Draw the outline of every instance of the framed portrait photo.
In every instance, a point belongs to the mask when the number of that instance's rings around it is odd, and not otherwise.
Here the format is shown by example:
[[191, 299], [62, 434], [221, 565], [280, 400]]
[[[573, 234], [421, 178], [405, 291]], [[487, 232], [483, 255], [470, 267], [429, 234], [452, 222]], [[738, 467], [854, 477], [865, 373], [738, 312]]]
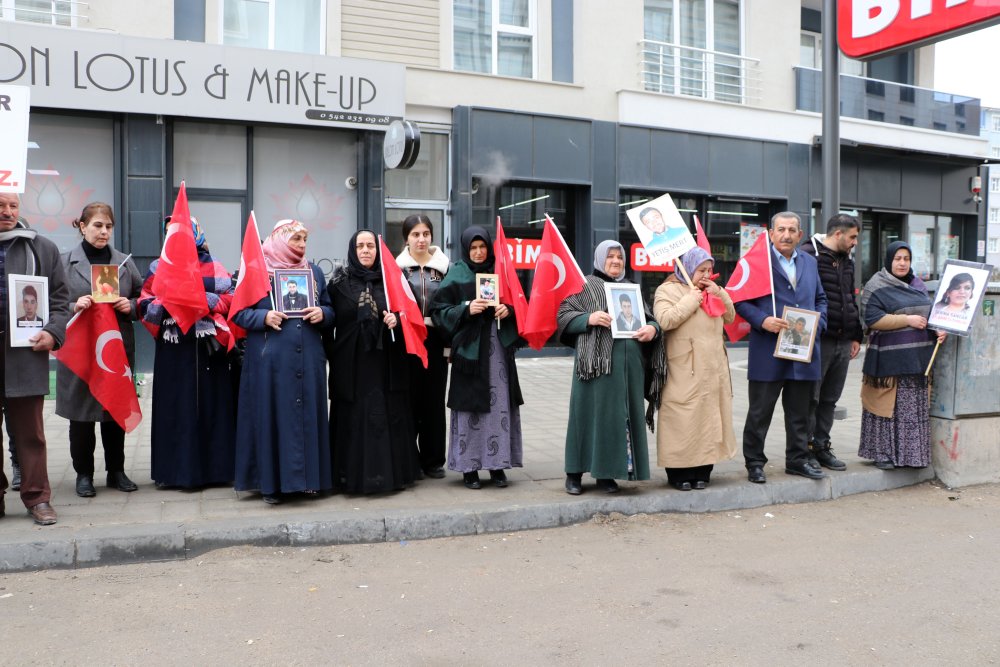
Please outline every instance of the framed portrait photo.
[[313, 275], [310, 269], [276, 269], [274, 273], [277, 293], [275, 301], [276, 309], [289, 317], [302, 317], [305, 309], [314, 306], [316, 302]]
[[806, 363], [811, 363], [820, 317], [820, 313], [813, 311], [785, 306], [781, 317], [790, 325], [779, 334], [773, 357]]
[[490, 273], [476, 273], [476, 290], [477, 298], [490, 302], [490, 305], [499, 306], [499, 302], [498, 274]]
[[48, 278], [43, 276], [8, 274], [8, 302], [9, 342], [12, 347], [32, 347], [30, 339], [42, 330], [49, 318]]
[[120, 298], [119, 280], [119, 270], [118, 265], [91, 265], [91, 278], [92, 298], [95, 302], [102, 303], [112, 303], [116, 301]]
[[646, 324], [639, 284], [618, 284], [609, 282], [605, 284], [605, 294], [609, 313], [612, 318], [611, 330], [614, 338], [633, 338], [635, 333]]
[[992, 265], [959, 260], [948, 260], [945, 265], [928, 319], [928, 328], [946, 331], [961, 336], [968, 336], [976, 313], [983, 298], [992, 270]]

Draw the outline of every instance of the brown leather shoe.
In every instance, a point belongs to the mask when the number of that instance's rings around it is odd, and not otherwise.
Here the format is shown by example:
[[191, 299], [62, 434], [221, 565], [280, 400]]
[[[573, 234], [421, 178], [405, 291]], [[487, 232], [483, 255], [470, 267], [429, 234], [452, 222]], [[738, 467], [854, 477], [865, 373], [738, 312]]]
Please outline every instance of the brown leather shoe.
[[39, 525], [51, 525], [57, 523], [57, 515], [55, 511], [48, 502], [42, 502], [28, 509], [29, 513], [33, 518], [35, 523]]

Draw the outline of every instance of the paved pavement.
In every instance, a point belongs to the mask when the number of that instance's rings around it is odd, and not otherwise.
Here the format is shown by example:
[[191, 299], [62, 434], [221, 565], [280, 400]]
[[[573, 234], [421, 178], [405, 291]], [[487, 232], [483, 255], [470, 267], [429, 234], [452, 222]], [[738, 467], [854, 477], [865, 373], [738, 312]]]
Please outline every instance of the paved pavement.
[[[834, 424], [833, 443], [837, 455], [849, 464], [846, 472], [830, 472], [827, 480], [815, 481], [784, 474], [784, 418], [779, 404], [766, 444], [768, 484], [748, 484], [741, 456], [716, 466], [712, 484], [704, 491], [681, 492], [667, 486], [665, 473], [655, 466], [655, 436], [650, 436], [652, 480], [622, 483], [623, 492], [611, 496], [597, 491], [588, 475], [584, 479], [584, 494], [575, 498], [564, 493], [562, 464], [572, 363], [570, 357], [519, 360], [519, 371], [526, 402], [522, 409], [526, 467], [509, 472], [510, 486], [505, 490], [486, 485], [479, 491], [465, 490], [459, 474], [450, 472], [444, 480], [425, 480], [406, 491], [376, 496], [332, 496], [268, 506], [254, 493], [239, 493], [219, 486], [198, 491], [157, 490], [150, 480], [149, 391], [141, 399], [146, 420], [126, 439], [126, 470], [140, 490], [128, 494], [105, 488], [102, 471], [96, 477], [98, 496], [85, 500], [74, 495], [75, 474], [69, 458], [68, 421], [53, 415], [54, 401], [46, 401], [45, 424], [49, 447], [48, 469], [59, 523], [49, 527], [35, 527], [14, 492], [7, 495], [7, 517], [0, 521], [0, 572], [55, 567], [81, 567], [125, 562], [188, 558], [219, 547], [249, 544], [276, 546], [390, 541], [551, 527], [587, 520], [596, 513], [700, 512], [752, 508], [771, 504], [827, 500], [849, 494], [882, 490], [913, 484], [933, 477], [932, 469], [881, 471], [856, 457], [860, 424], [860, 359], [854, 360], [840, 406], [847, 416]], [[739, 443], [747, 407], [746, 347], [729, 350], [734, 389], [734, 425]], [[100, 447], [95, 458], [102, 467]]]

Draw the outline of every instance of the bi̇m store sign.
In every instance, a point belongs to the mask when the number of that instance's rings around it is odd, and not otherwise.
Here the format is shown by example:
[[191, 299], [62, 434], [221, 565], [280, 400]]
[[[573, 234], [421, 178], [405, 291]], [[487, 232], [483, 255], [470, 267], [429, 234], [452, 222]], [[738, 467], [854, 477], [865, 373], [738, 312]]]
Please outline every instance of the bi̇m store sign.
[[838, 0], [838, 42], [842, 51], [852, 58], [867, 59], [888, 54], [900, 50], [924, 45], [1000, 22], [1000, 0]]
[[0, 82], [30, 86], [32, 106], [122, 112], [384, 130], [391, 121], [403, 116], [405, 105], [405, 68], [400, 64], [177, 41], [130, 37], [107, 33], [2, 21], [0, 25]]

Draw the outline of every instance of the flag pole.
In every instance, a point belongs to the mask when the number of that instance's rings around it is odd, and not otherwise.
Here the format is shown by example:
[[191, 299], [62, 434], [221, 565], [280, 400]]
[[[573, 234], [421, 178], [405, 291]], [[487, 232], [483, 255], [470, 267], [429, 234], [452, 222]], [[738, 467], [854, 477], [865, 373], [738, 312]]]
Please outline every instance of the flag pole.
[[[262, 243], [260, 239], [259, 229], [256, 222], [255, 212], [251, 209], [250, 216], [253, 224], [255, 237], [261, 247], [261, 254], [263, 257], [262, 247]], [[270, 300], [272, 306], [272, 310], [277, 310], [277, 309], [274, 297], [274, 288], [276, 284], [276, 277], [274, 282], [269, 281], [271, 287], [268, 292]], [[268, 271], [269, 276], [274, 276], [273, 272]], [[242, 280], [243, 276], [239, 278]]]
[[[385, 288], [386, 281], [384, 265], [384, 261], [380, 261], [380, 269], [383, 282], [383, 290], [385, 294], [387, 309], [388, 312], [392, 313], [389, 293], [389, 289]], [[379, 254], [381, 254], [381, 249], [384, 244], [383, 243], [382, 237], [380, 234], [377, 236], [379, 244]], [[391, 339], [395, 343], [394, 330], [389, 328]]]
[[774, 291], [772, 261], [770, 251], [770, 242], [767, 229], [765, 229], [765, 246], [768, 263], [768, 276], [771, 295], [773, 316], [777, 318], [778, 316], [776, 309], [776, 301]]

